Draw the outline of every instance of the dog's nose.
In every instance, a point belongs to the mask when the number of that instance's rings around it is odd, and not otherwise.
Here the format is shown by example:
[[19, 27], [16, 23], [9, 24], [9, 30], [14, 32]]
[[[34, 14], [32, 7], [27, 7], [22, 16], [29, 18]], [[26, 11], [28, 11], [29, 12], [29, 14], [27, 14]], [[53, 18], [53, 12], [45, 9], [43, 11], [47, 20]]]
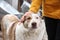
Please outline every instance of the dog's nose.
[[32, 24], [32, 28], [36, 28], [36, 24], [38, 23], [34, 22]]

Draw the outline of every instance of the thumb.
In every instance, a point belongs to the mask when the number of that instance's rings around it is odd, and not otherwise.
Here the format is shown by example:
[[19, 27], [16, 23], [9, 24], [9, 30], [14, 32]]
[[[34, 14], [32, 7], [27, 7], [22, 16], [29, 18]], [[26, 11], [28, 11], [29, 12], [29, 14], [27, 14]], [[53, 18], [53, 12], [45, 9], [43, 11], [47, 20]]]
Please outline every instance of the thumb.
[[23, 16], [20, 20], [20, 22], [24, 23], [23, 22], [25, 21], [26, 17], [27, 16]]

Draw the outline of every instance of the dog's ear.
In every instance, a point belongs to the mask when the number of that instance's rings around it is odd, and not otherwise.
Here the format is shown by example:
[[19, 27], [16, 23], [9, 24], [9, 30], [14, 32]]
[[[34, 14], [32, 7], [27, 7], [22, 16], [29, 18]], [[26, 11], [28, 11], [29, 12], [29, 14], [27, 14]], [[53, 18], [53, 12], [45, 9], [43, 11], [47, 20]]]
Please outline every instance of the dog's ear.
[[42, 18], [42, 16], [38, 16], [40, 17], [40, 22], [42, 23], [43, 16]]

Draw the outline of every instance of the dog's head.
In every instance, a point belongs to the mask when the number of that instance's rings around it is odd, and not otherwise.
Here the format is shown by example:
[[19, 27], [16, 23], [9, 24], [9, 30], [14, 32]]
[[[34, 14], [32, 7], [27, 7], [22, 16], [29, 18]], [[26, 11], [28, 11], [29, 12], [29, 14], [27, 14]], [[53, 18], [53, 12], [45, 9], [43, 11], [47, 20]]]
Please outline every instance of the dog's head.
[[32, 14], [27, 17], [25, 17], [24, 23], [23, 23], [25, 28], [29, 29], [33, 30], [31, 29], [36, 29], [40, 28], [41, 22], [41, 18], [37, 15], [39, 14]]

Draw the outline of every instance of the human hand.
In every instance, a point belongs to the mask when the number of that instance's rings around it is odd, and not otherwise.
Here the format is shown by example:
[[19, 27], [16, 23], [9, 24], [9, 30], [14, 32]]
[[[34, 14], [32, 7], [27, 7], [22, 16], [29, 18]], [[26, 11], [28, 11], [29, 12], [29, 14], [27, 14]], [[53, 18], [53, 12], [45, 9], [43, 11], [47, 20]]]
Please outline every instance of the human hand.
[[27, 18], [32, 12], [29, 11], [25, 13], [20, 20], [20, 22], [24, 22], [26, 16]]

